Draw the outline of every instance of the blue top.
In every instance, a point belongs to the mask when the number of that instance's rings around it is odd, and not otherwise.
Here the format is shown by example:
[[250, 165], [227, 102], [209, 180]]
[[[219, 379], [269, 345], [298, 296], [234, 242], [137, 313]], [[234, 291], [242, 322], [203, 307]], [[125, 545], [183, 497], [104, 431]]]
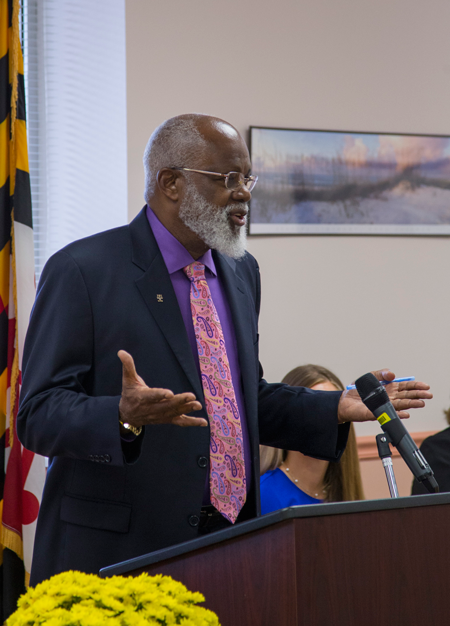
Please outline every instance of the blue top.
[[278, 468], [267, 472], [260, 478], [261, 506], [261, 511], [263, 515], [277, 510], [292, 506], [322, 503], [322, 500], [311, 497], [299, 488], [287, 477], [283, 471]]

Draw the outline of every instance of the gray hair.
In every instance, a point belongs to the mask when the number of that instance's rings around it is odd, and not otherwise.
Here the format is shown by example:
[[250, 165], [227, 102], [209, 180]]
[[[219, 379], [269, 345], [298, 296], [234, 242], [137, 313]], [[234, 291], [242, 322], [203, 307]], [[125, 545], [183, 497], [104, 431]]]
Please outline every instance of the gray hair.
[[145, 189], [144, 198], [148, 204], [156, 186], [156, 178], [158, 171], [165, 167], [187, 167], [196, 168], [201, 154], [208, 144], [206, 140], [198, 129], [199, 119], [207, 117], [199, 114], [187, 114], [171, 118], [162, 123], [152, 134], [145, 149], [143, 159], [145, 175]]

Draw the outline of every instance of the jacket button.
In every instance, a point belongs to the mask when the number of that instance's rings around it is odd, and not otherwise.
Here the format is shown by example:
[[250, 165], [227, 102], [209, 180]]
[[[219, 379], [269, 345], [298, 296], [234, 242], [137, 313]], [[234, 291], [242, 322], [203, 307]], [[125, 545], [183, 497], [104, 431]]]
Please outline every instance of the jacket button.
[[202, 468], [203, 468], [207, 467], [208, 463], [208, 459], [204, 456], [200, 456], [198, 459], [198, 466]]
[[104, 457], [105, 462], [109, 463], [111, 460], [111, 458], [109, 454], [105, 454]]
[[199, 524], [200, 519], [199, 518], [197, 515], [191, 515], [188, 520], [190, 525], [193, 527], [197, 527]]
[[88, 457], [90, 461], [94, 461], [94, 456], [93, 455], [89, 455], [89, 457]]

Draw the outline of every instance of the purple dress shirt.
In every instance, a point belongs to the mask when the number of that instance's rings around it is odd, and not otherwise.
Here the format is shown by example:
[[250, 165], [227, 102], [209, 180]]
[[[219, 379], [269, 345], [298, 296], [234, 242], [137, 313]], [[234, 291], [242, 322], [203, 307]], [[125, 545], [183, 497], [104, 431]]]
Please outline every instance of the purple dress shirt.
[[[193, 258], [187, 250], [165, 227], [159, 220], [149, 206], [147, 206], [146, 214], [167, 268], [179, 305], [200, 379], [201, 379], [197, 345], [194, 330], [190, 304], [190, 282], [182, 269], [193, 262]], [[240, 415], [244, 447], [244, 457], [248, 492], [251, 481], [251, 456], [247, 426], [236, 338], [230, 310], [224, 291], [217, 274], [211, 250], [209, 250], [197, 260], [205, 266], [205, 275], [223, 330], [227, 354], [230, 366], [232, 380]], [[209, 476], [205, 490], [204, 504], [209, 504]]]

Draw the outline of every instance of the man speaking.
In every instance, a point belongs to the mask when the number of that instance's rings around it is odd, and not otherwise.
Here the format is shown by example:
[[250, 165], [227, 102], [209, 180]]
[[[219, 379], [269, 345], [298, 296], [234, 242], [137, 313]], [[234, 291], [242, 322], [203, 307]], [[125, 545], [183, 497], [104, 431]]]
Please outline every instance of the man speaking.
[[[233, 126], [215, 117], [192, 114], [168, 119], [151, 136], [144, 155], [147, 205], [131, 224], [75, 242], [54, 255], [43, 270], [26, 340], [18, 434], [26, 448], [51, 458], [37, 527], [31, 585], [67, 569], [96, 573], [100, 568], [187, 540], [259, 515], [259, 442], [333, 461], [339, 459], [345, 447], [348, 427], [343, 422], [374, 419], [355, 392], [319, 392], [265, 382], [258, 359], [259, 270], [255, 259], [245, 251], [245, 225], [251, 191], [255, 184], [246, 144]], [[424, 406], [423, 400], [431, 397], [426, 384], [410, 382], [386, 387], [400, 417], [406, 417], [405, 409]], [[378, 378], [394, 379], [392, 371], [376, 372]]]

